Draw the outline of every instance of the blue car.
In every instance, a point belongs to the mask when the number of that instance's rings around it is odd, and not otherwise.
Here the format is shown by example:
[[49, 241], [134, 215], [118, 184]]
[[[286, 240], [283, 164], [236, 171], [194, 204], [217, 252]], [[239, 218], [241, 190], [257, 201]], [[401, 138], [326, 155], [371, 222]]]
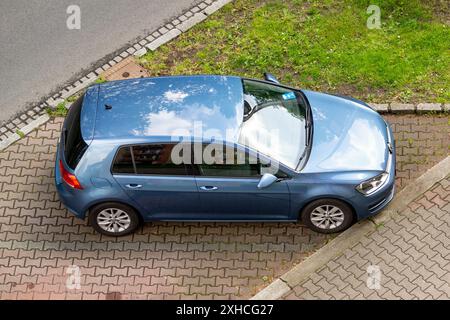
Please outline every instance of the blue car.
[[364, 102], [348, 97], [297, 89], [282, 85], [270, 74], [265, 74], [265, 81], [231, 76], [178, 76], [132, 79], [93, 85], [72, 105], [64, 122], [56, 156], [55, 179], [60, 199], [70, 212], [82, 219], [88, 218], [91, 225], [102, 234], [116, 236], [129, 234], [145, 221], [300, 221], [313, 230], [323, 233], [332, 233], [344, 230], [357, 221], [373, 215], [383, 209], [393, 198], [395, 186], [395, 149], [392, 130], [379, 114]]

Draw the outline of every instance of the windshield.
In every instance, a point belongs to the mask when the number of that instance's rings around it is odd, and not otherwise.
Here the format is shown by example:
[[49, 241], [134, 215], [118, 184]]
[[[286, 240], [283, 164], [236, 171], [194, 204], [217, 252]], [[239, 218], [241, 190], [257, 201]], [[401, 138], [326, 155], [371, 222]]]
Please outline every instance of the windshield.
[[240, 144], [244, 145], [270, 157], [275, 160], [286, 165], [295, 170], [305, 149], [306, 141], [305, 128], [306, 120], [305, 122], [306, 107], [302, 102], [303, 100], [298, 93], [290, 89], [262, 82], [247, 80], [243, 80], [244, 94], [244, 118], [241, 126], [238, 140]]

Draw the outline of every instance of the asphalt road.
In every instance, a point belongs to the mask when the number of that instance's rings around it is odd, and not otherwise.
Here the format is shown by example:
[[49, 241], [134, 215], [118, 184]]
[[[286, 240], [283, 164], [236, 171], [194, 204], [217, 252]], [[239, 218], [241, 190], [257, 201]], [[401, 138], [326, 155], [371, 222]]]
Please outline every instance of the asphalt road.
[[[202, 0], [37, 0], [0, 0], [0, 125], [25, 108], [28, 103], [36, 102], [85, 68], [136, 38], [141, 37], [163, 24], [166, 20], [176, 16]], [[77, 4], [81, 10], [81, 30], [69, 30], [65, 22], [69, 16], [66, 12], [68, 5]]]

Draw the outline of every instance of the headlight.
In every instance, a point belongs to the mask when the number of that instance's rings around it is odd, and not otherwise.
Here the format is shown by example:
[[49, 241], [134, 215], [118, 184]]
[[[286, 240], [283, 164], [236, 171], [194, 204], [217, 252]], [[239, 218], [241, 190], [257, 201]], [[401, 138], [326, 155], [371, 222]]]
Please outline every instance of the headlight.
[[385, 172], [375, 177], [365, 181], [359, 184], [356, 188], [356, 190], [365, 195], [369, 195], [375, 192], [380, 188], [381, 188], [386, 181], [388, 177], [388, 173]]

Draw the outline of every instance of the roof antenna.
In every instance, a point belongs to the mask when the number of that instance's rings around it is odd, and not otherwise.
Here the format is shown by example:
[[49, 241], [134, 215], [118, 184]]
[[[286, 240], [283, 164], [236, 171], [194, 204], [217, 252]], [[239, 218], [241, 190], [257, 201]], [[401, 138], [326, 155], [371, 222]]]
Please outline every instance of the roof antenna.
[[112, 109], [112, 106], [108, 104], [105, 104], [105, 110], [109, 110]]

